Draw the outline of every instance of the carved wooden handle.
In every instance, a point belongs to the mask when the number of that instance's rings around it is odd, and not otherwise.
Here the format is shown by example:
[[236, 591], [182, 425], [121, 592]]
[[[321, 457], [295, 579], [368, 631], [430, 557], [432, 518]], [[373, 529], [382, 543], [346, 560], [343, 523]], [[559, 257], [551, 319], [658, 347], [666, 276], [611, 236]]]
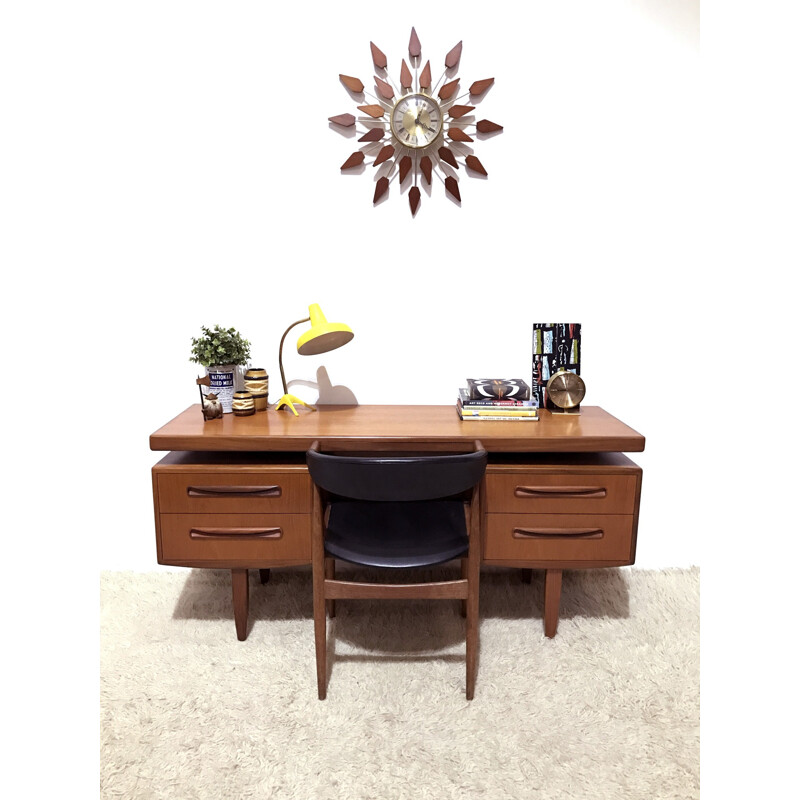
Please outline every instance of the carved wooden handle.
[[281, 487], [277, 485], [259, 486], [244, 486], [200, 486], [202, 487], [190, 486], [186, 489], [189, 497], [281, 497]]
[[516, 486], [514, 492], [514, 496], [522, 498], [539, 498], [556, 496], [563, 497], [604, 498], [607, 494], [607, 490], [603, 487], [581, 486]]
[[604, 535], [603, 529], [599, 528], [514, 528], [512, 534], [513, 538], [522, 539], [548, 539], [565, 537], [585, 539], [601, 539]]
[[235, 537], [241, 537], [251, 539], [277, 539], [282, 537], [282, 529], [279, 527], [263, 528], [191, 528], [189, 534], [191, 539], [225, 539]]

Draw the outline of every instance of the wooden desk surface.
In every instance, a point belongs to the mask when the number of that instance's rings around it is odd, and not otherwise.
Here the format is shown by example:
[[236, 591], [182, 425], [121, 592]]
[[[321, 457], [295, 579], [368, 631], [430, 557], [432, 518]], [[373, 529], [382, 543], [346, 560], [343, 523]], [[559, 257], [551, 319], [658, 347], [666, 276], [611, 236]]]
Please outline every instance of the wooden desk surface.
[[599, 407], [583, 407], [579, 416], [554, 415], [543, 409], [538, 422], [497, 421], [461, 422], [454, 405], [438, 406], [365, 405], [355, 406], [319, 406], [316, 412], [301, 410], [298, 418], [288, 412], [269, 410], [245, 418], [227, 414], [220, 420], [203, 421], [199, 403], [190, 407], [150, 436], [151, 450], [208, 451], [305, 451], [315, 439], [334, 449], [385, 450], [389, 444], [400, 448], [441, 449], [479, 439], [488, 452], [641, 452], [645, 446], [644, 437]]

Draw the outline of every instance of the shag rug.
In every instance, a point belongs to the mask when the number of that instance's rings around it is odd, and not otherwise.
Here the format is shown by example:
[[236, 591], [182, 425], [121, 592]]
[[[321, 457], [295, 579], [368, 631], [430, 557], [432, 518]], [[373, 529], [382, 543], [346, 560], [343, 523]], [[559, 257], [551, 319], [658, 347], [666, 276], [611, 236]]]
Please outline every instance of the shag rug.
[[496, 569], [482, 572], [479, 670], [474, 701], [465, 701], [464, 624], [457, 601], [340, 601], [329, 629], [330, 672], [327, 701], [317, 700], [310, 570], [275, 570], [265, 586], [251, 570], [249, 638], [243, 643], [235, 638], [229, 572], [212, 570], [144, 573], [104, 572], [101, 577], [101, 798], [193, 799], [294, 798], [298, 800], [424, 798], [567, 798], [624, 800], [699, 797], [699, 568], [649, 571], [632, 569], [565, 572], [558, 632], [553, 640], [544, 637], [542, 617], [543, 572], [534, 572], [532, 583], [523, 583], [520, 571]]

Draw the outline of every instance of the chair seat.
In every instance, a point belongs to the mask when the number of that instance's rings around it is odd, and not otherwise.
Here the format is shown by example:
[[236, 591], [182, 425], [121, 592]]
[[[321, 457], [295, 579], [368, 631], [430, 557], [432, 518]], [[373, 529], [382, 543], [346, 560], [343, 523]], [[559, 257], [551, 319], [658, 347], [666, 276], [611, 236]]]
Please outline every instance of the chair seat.
[[438, 564], [466, 555], [470, 548], [464, 506], [462, 501], [412, 502], [353, 502], [341, 500], [331, 503], [325, 538], [325, 551], [328, 556], [366, 566], [396, 568], [422, 567]]

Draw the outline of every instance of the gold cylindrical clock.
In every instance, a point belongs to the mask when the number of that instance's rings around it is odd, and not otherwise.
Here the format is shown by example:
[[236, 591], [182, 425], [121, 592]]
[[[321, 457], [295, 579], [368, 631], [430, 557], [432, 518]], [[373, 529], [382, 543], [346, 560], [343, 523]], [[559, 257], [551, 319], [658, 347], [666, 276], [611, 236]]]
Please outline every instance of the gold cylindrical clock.
[[548, 381], [546, 387], [548, 400], [553, 404], [552, 413], [571, 414], [580, 414], [580, 402], [584, 399], [586, 390], [585, 384], [580, 376], [564, 367], [557, 370]]

